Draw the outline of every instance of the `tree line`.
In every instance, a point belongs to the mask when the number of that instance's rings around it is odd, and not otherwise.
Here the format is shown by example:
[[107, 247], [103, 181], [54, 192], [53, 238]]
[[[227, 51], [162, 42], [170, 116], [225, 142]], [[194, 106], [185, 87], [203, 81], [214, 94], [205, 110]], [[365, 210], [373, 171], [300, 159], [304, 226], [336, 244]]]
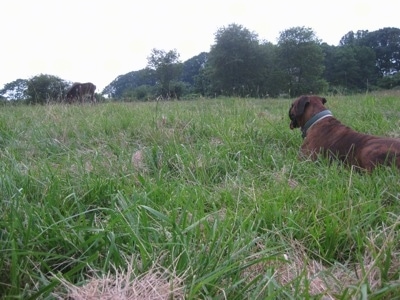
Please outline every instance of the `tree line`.
[[[148, 63], [146, 68], [119, 76], [105, 88], [100, 94], [113, 99], [131, 100], [176, 99], [202, 96], [206, 97], [227, 96], [250, 97], [274, 97], [282, 95], [293, 97], [303, 94], [315, 93], [355, 93], [378, 89], [390, 89], [400, 86], [400, 28], [385, 28], [371, 32], [364, 30], [355, 32], [351, 31], [342, 37], [337, 47], [319, 41], [312, 29], [304, 27], [294, 27], [281, 32], [277, 44], [259, 40], [257, 34], [240, 25], [234, 23], [216, 30], [214, 43], [209, 52], [204, 52], [182, 63], [176, 49], [168, 51], [153, 49], [147, 59]], [[44, 103], [50, 99], [54, 101], [61, 101], [69, 83], [55, 76], [42, 74], [27, 80], [20, 79], [5, 85], [0, 94], [8, 99], [21, 100], [31, 103]]]

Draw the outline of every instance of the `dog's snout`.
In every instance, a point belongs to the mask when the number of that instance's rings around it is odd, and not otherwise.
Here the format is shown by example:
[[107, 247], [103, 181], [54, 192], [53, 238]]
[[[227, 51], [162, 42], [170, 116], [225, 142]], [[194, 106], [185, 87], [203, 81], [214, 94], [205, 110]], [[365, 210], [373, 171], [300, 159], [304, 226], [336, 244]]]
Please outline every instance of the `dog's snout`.
[[290, 124], [290, 129], [293, 129], [298, 127], [296, 119], [296, 116], [294, 112], [293, 111], [293, 105], [294, 107], [293, 103], [290, 109], [289, 108], [289, 112], [288, 114], [291, 121]]

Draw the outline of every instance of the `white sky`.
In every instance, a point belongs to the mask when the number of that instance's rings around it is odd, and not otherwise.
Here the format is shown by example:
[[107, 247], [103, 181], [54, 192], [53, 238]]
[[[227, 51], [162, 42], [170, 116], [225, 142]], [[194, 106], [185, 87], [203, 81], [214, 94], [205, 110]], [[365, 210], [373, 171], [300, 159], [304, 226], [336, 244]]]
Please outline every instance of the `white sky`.
[[259, 38], [276, 44], [281, 31], [298, 26], [310, 27], [322, 41], [332, 45], [337, 45], [342, 37], [350, 31], [365, 30], [373, 31], [386, 27], [400, 27], [399, 0], [350, 0], [344, 1], [306, 0], [299, 1], [281, 0], [142, 0], [0, 0], [0, 87], [19, 78], [28, 79], [39, 74], [54, 75], [66, 80], [82, 82], [91, 81], [97, 86], [98, 93], [118, 76], [145, 68], [152, 48], [168, 51], [176, 48], [182, 62], [204, 51], [208, 52], [214, 41], [214, 35], [217, 30], [232, 23], [236, 23], [258, 34]]

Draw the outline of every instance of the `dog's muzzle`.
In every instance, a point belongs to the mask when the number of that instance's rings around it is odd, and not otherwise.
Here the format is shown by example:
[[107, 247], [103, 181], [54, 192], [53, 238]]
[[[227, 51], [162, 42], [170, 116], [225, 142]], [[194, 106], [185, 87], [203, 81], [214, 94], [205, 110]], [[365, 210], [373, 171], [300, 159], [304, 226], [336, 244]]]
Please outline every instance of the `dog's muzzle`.
[[292, 106], [289, 111], [289, 117], [291, 121], [290, 124], [290, 129], [293, 129], [298, 127], [298, 123], [297, 122], [296, 117], [292, 112], [291, 114], [292, 108]]

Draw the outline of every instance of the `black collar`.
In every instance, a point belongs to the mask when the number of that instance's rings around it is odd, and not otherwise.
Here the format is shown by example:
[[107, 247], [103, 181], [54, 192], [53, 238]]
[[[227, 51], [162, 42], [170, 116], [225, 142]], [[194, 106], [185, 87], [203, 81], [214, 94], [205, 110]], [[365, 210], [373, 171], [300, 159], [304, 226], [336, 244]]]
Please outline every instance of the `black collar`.
[[302, 133], [302, 137], [305, 138], [308, 130], [316, 123], [326, 117], [333, 116], [330, 110], [325, 110], [323, 111], [322, 111], [313, 116], [312, 118], [308, 120], [304, 126], [304, 127], [301, 128]]

